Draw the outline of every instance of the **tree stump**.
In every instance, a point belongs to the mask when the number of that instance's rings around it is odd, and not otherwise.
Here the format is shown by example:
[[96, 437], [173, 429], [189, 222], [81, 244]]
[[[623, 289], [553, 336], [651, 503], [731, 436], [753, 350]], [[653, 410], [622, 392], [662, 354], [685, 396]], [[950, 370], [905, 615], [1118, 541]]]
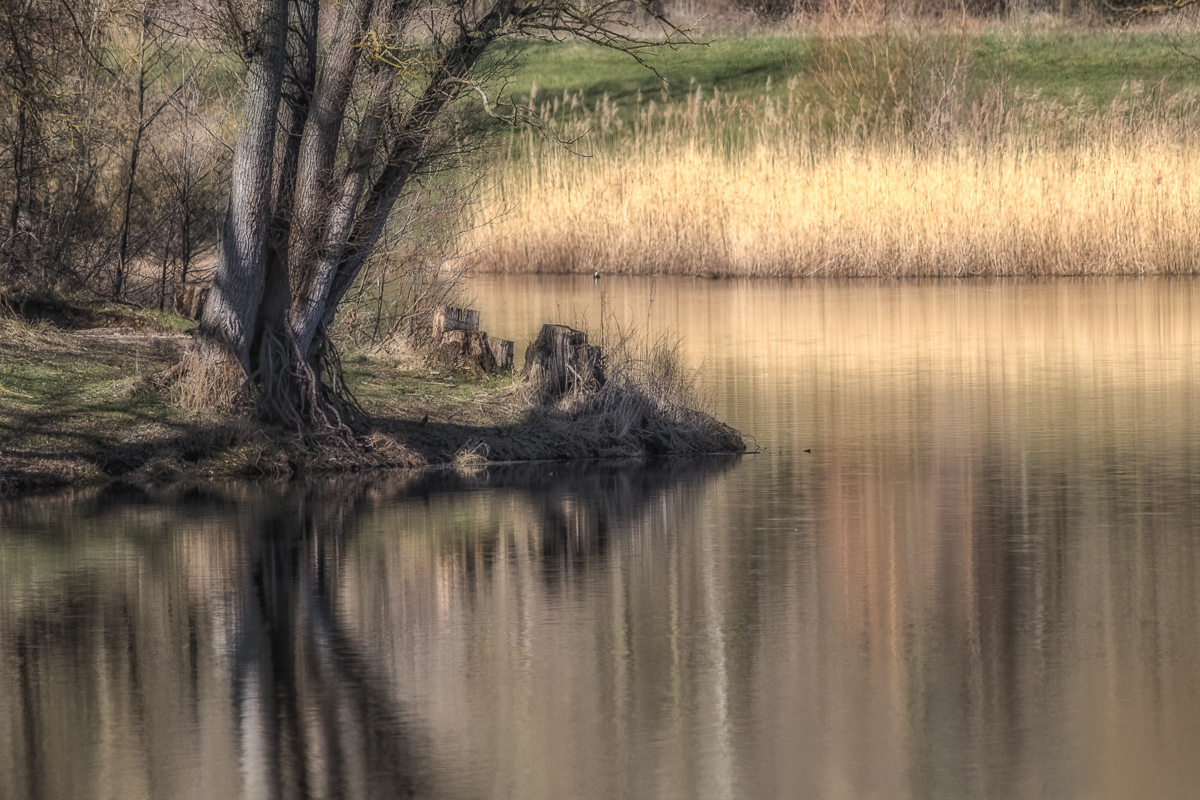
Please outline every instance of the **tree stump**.
[[513, 342], [501, 339], [489, 339], [488, 334], [479, 330], [480, 312], [473, 309], [443, 306], [435, 312], [432, 328], [434, 346], [433, 350], [436, 360], [454, 368], [487, 373], [513, 369]]
[[190, 319], [196, 320], [200, 318], [209, 292], [209, 287], [194, 283], [184, 283], [177, 287], [174, 304], [176, 312]]
[[434, 316], [432, 333], [434, 341], [439, 341], [444, 333], [451, 331], [479, 331], [480, 311], [456, 307], [442, 306], [437, 309]]
[[509, 371], [513, 369], [514, 355], [514, 341], [495, 338], [489, 340], [490, 348], [496, 364], [497, 371]]
[[523, 375], [542, 402], [552, 401], [570, 392], [587, 393], [593, 392], [605, 383], [602, 354], [600, 348], [588, 344], [587, 334], [564, 325], [544, 324], [535, 341], [526, 349]]
[[443, 333], [437, 348], [437, 354], [440, 360], [452, 367], [480, 372], [496, 372], [496, 361], [489, 343], [487, 333], [474, 330], [448, 330]]

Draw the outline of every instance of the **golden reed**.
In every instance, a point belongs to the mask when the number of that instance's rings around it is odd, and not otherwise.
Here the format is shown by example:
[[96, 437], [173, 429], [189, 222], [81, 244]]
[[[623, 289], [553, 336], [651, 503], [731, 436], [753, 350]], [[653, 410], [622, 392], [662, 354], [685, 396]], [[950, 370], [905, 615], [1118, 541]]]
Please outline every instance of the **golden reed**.
[[486, 186], [477, 224], [463, 244], [477, 273], [610, 273], [715, 276], [901, 276], [1191, 274], [1198, 271], [1197, 212], [1200, 208], [1200, 114], [1194, 93], [1162, 98], [1131, 83], [1112, 104], [1098, 109], [1078, 97], [1074, 106], [996, 90], [983, 100], [934, 102], [914, 113], [912, 103], [824, 105], [802, 98], [794, 81], [751, 102], [696, 88], [684, 100], [639, 102], [636, 115], [623, 115], [606, 99], [588, 108], [578, 96], [565, 95], [539, 107], [543, 125], [566, 141], [587, 130], [579, 145], [592, 151], [586, 158], [543, 135], [530, 132], [514, 140]]

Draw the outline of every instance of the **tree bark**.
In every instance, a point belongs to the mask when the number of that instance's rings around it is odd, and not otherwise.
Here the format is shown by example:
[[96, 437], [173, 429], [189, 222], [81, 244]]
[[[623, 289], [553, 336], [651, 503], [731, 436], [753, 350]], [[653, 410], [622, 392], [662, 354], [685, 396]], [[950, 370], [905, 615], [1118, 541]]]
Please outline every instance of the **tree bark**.
[[[223, 226], [216, 277], [203, 313], [199, 350], [206, 375], [219, 350], [240, 367], [266, 417], [312, 430], [348, 432], [341, 410], [355, 405], [340, 383], [336, 352], [327, 334], [339, 306], [374, 251], [396, 203], [429, 159], [439, 120], [467, 85], [480, 56], [497, 38], [528, 31], [571, 32], [608, 45], [619, 36], [596, 22], [619, 23], [618, 2], [584, 6], [567, 0], [496, 0], [478, 5], [456, 1], [429, 9], [413, 0], [344, 0], [323, 63], [315, 42], [321, 0], [254, 0], [257, 23], [248, 53], [247, 102], [234, 156], [230, 201]], [[344, 165], [338, 168], [338, 150], [351, 108], [363, 113]], [[430, 38], [406, 44], [407, 26], [419, 21], [429, 25]], [[481, 335], [477, 349], [488, 362], [494, 356]], [[407, 53], [419, 51], [430, 54], [418, 61]], [[415, 73], [409, 64], [427, 65]]]
[[259, 0], [256, 9], [259, 21], [248, 65], [246, 109], [235, 148], [229, 204], [222, 229], [218, 265], [212, 289], [203, 314], [201, 335], [210, 344], [221, 343], [250, 375], [250, 349], [256, 330], [259, 306], [264, 290], [267, 227], [272, 215], [272, 192], [277, 116], [281, 97], [286, 43], [288, 0]]
[[318, 252], [314, 262], [303, 277], [293, 303], [291, 322], [302, 351], [310, 354], [316, 333], [322, 321], [326, 306], [328, 289], [340, 265], [353, 229], [362, 196], [366, 187], [375, 152], [382, 137], [383, 122], [395, 75], [389, 70], [379, 70], [374, 78], [367, 110], [336, 195], [329, 203]]
[[[330, 199], [337, 146], [360, 58], [359, 40], [374, 4], [374, 0], [349, 0], [341, 7], [329, 54], [323, 65], [313, 99], [311, 116], [298, 153], [294, 215], [295, 224], [290, 241], [297, 294], [305, 294], [321, 233], [321, 216]], [[379, 113], [373, 107], [370, 113]]]

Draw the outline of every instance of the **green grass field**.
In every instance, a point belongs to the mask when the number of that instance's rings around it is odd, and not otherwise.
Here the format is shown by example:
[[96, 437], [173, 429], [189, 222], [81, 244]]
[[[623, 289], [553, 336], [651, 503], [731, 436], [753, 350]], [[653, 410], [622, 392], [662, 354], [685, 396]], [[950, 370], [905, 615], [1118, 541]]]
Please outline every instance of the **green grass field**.
[[[537, 42], [509, 46], [521, 69], [512, 77], [507, 93], [515, 102], [528, 105], [533, 87], [539, 102], [581, 92], [585, 101], [592, 104], [605, 96], [626, 115], [632, 115], [640, 93], [644, 101], [661, 98], [664, 88], [660, 75], [667, 81], [669, 96], [677, 99], [698, 85], [754, 101], [766, 94], [768, 77], [774, 91], [782, 91], [790, 78], [798, 78], [799, 91], [819, 95], [819, 58], [823, 43], [813, 36], [741, 36], [714, 38], [648, 53], [646, 59], [658, 75], [623, 54], [586, 44]], [[922, 37], [945, 53], [962, 48], [967, 57], [967, 94], [978, 97], [1001, 83], [1009, 92], [1040, 93], [1044, 99], [1075, 103], [1077, 91], [1095, 107], [1109, 104], [1135, 80], [1145, 88], [1169, 95], [1200, 84], [1200, 55], [1200, 35], [1191, 33], [1169, 36], [1159, 33], [1110, 31], [1088, 32], [992, 32], [960, 38], [958, 33], [943, 30]], [[875, 54], [889, 45], [882, 33], [859, 41], [867, 45], [858, 52]]]

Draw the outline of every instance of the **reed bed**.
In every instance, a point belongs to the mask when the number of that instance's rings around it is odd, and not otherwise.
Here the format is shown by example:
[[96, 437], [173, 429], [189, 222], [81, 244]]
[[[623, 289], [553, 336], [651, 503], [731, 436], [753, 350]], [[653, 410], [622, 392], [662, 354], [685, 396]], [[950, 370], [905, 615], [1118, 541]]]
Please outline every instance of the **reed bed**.
[[856, 97], [857, 105], [806, 96], [793, 82], [767, 91], [753, 103], [697, 86], [682, 100], [640, 100], [634, 114], [603, 99], [589, 106], [580, 95], [565, 94], [535, 108], [545, 130], [516, 137], [486, 186], [478, 222], [465, 245], [475, 271], [503, 273], [600, 273], [768, 277], [893, 277], [1193, 274], [1198, 270], [1194, 211], [1200, 207], [1200, 109], [1194, 89], [1166, 97], [1132, 82], [1110, 103], [1098, 108], [1081, 95], [1069, 105], [999, 87], [984, 97], [964, 101], [956, 88], [952, 69], [938, 95]]

